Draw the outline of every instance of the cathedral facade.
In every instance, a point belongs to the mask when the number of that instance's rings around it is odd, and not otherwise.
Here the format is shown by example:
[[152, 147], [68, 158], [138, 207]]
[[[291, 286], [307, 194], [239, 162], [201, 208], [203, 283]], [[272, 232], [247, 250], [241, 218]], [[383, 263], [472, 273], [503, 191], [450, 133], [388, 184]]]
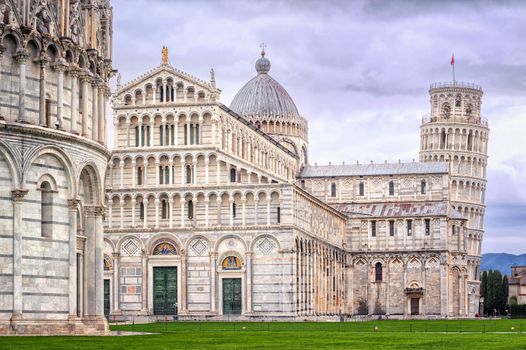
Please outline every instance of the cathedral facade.
[[77, 0], [50, 1], [42, 0], [0, 0], [0, 7], [0, 255], [0, 334], [78, 333], [102, 333], [108, 330], [103, 308], [103, 242], [104, 188], [105, 171], [110, 154], [106, 147], [106, 105], [109, 94], [108, 82], [111, 75], [111, 43], [112, 11], [108, 0], [81, 1]]
[[448, 317], [473, 317], [479, 310], [479, 271], [484, 209], [485, 175], [488, 133], [487, 123], [480, 115], [482, 88], [455, 82], [431, 85], [431, 113], [422, 119], [420, 162], [374, 164], [308, 165], [308, 124], [285, 89], [269, 73], [271, 66], [263, 51], [255, 66], [257, 75], [241, 88], [229, 106], [222, 105], [213, 70], [209, 81], [203, 81], [170, 65], [165, 47], [162, 64], [123, 86], [119, 83], [113, 98], [115, 147], [107, 168], [104, 260], [105, 314], [116, 320], [143, 317], [144, 321], [176, 315], [182, 319], [280, 317], [294, 319], [340, 315], [359, 316], [384, 315], [397, 318]]

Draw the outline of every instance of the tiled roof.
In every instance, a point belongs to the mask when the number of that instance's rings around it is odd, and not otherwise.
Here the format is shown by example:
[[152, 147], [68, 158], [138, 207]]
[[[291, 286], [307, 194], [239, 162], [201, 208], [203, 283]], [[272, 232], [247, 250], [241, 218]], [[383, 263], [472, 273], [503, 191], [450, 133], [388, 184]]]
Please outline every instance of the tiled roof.
[[444, 162], [427, 162], [423, 163], [417, 162], [413, 162], [409, 163], [398, 163], [376, 164], [361, 164], [339, 165], [330, 165], [316, 166], [308, 165], [304, 167], [300, 177], [306, 178], [311, 177], [330, 177], [353, 176], [387, 175], [410, 174], [439, 174], [448, 173], [448, 164]]
[[[362, 218], [375, 217], [381, 218], [402, 217], [426, 217], [447, 216], [447, 202], [416, 202], [414, 203], [377, 203], [361, 204], [357, 203], [349, 204], [336, 204], [332, 206], [352, 218]], [[452, 211], [451, 217], [457, 219], [466, 219], [458, 212]]]

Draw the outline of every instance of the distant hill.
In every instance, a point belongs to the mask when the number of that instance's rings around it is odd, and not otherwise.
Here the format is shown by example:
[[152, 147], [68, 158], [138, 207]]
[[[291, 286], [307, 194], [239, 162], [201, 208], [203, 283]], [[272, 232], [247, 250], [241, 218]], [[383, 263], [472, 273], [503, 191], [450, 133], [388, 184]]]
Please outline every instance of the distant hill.
[[526, 266], [526, 254], [517, 255], [504, 253], [487, 253], [482, 255], [482, 259], [481, 270], [500, 270], [501, 273], [508, 275], [511, 273], [511, 266], [515, 265], [519, 265]]

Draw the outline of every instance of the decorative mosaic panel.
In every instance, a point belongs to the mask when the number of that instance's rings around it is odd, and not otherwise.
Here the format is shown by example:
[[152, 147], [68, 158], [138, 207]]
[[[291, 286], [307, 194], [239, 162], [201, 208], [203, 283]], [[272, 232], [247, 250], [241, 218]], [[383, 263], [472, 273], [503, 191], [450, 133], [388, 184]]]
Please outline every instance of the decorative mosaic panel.
[[265, 255], [268, 255], [272, 253], [276, 250], [277, 246], [277, 245], [274, 240], [271, 239], [267, 237], [264, 237], [257, 242], [255, 246], [258, 252], [259, 252]]
[[133, 239], [129, 239], [123, 243], [121, 250], [122, 250], [122, 254], [125, 256], [140, 256], [140, 251], [141, 251], [139, 243], [135, 240]]
[[207, 241], [201, 238], [197, 238], [191, 242], [190, 247], [191, 252], [196, 256], [202, 256], [206, 254], [208, 250], [208, 245]]
[[155, 242], [154, 247], [152, 254], [153, 255], [177, 255], [178, 253], [176, 247], [176, 243], [173, 241], [169, 239], [160, 239]]

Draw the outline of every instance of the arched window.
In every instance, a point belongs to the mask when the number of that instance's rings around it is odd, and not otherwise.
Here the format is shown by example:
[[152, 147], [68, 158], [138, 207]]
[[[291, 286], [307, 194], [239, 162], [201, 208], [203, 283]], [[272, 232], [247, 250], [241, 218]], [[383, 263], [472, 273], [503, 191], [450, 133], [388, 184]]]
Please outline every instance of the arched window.
[[52, 237], [53, 219], [53, 192], [50, 183], [46, 181], [41, 184], [40, 188], [41, 194], [41, 209], [40, 207], [41, 215], [41, 236], [46, 237]]
[[468, 105], [465, 112], [467, 116], [470, 116], [472, 113], [473, 108], [472, 104], [468, 104]]
[[236, 182], [236, 170], [235, 168], [231, 168], [230, 171], [230, 182]]
[[135, 129], [135, 146], [138, 147], [140, 146], [139, 133], [139, 127], [141, 126], [136, 126]]
[[331, 197], [336, 197], [336, 183], [332, 182], [334, 183], [331, 183]]
[[450, 116], [451, 108], [449, 104], [448, 103], [444, 103], [442, 107], [442, 117], [445, 118], [449, 118]]
[[233, 218], [236, 218], [236, 203], [232, 203], [232, 214]]
[[191, 199], [188, 203], [188, 219], [193, 219], [194, 215], [194, 207], [193, 202]]
[[139, 185], [143, 185], [143, 167], [141, 166], [137, 168], [137, 184]]
[[382, 264], [379, 262], [378, 261], [375, 265], [375, 281], [377, 282], [381, 282], [382, 280]]
[[162, 219], [167, 219], [168, 217], [168, 206], [169, 208], [168, 201], [165, 199], [163, 199], [162, 202], [162, 209], [161, 214]]
[[51, 127], [51, 105], [50, 100], [51, 99], [47, 98], [45, 100], [45, 123], [47, 127]]
[[159, 136], [160, 134], [159, 140], [160, 138], [160, 146], [163, 146], [163, 140], [164, 140], [163, 136], [163, 132], [164, 126], [162, 125], [160, 126], [159, 127], [159, 134], [160, 132]]
[[389, 194], [390, 196], [394, 196], [394, 181], [389, 181]]
[[192, 169], [191, 165], [186, 165], [186, 183], [191, 185], [193, 177], [192, 170]]
[[461, 96], [459, 95], [457, 95], [455, 101], [455, 105], [456, 107], [460, 107], [461, 105]]
[[426, 182], [427, 181], [423, 180], [421, 182], [421, 193], [422, 195], [426, 194], [427, 191], [426, 186]]
[[364, 182], [360, 182], [359, 185], [359, 196], [364, 196]]
[[280, 224], [281, 222], [281, 209], [278, 205], [277, 210], [277, 223]]
[[139, 205], [140, 214], [139, 212], [140, 216], [139, 214], [140, 219], [144, 219], [145, 210], [144, 203], [142, 202], [140, 202], [140, 207]]
[[162, 85], [159, 85], [158, 89], [159, 89], [160, 94], [160, 98], [159, 100], [160, 102], [164, 102], [164, 93], [163, 89], [164, 90]]

